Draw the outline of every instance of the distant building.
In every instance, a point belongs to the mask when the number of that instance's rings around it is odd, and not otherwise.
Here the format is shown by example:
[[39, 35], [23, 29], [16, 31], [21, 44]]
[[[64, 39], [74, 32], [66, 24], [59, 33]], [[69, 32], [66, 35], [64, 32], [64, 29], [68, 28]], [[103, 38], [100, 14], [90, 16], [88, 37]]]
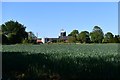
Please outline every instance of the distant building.
[[61, 29], [60, 34], [61, 35], [57, 38], [45, 38], [39, 39], [38, 38], [37, 43], [41, 42], [44, 43], [50, 43], [59, 42], [57, 41], [61, 40], [65, 42], [67, 42], [70, 37], [71, 36], [66, 36], [66, 31], [63, 29]]
[[40, 38], [35, 41], [39, 44], [43, 43], [44, 42], [40, 39], [42, 38]]
[[65, 42], [69, 41], [67, 40], [72, 36], [59, 36], [59, 40], [61, 40]]
[[60, 36], [66, 36], [66, 31], [63, 29], [61, 29]]
[[42, 38], [42, 42], [44, 43], [53, 42], [57, 42], [58, 38]]
[[59, 35], [59, 40], [61, 40], [65, 42], [67, 42], [70, 37], [71, 36], [66, 36], [66, 31], [63, 29], [61, 29], [60, 36]]

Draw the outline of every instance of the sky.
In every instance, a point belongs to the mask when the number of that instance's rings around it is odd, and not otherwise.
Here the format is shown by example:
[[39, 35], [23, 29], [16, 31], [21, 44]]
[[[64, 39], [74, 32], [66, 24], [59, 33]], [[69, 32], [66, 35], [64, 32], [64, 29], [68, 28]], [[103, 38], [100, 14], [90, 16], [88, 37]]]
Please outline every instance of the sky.
[[118, 3], [116, 2], [2, 2], [2, 23], [0, 23], [1, 24], [2, 24], [10, 20], [12, 20], [17, 21], [26, 26], [26, 31], [31, 31], [36, 35], [38, 32], [38, 37], [58, 37], [60, 33], [60, 30], [63, 29], [69, 34], [72, 30], [76, 29], [80, 32], [85, 30], [91, 32], [94, 26], [100, 26], [104, 33], [111, 31], [114, 34], [118, 34]]
[[3, 2], [119, 2], [119, 0], [0, 0]]

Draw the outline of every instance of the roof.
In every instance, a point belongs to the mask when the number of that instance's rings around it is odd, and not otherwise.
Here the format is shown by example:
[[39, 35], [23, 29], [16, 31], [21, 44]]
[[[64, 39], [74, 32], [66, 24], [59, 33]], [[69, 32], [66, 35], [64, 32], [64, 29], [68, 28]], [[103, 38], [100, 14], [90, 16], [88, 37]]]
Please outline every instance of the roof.
[[42, 42], [42, 40], [37, 40], [37, 43]]
[[62, 39], [67, 40], [72, 36], [59, 36], [59, 39]]

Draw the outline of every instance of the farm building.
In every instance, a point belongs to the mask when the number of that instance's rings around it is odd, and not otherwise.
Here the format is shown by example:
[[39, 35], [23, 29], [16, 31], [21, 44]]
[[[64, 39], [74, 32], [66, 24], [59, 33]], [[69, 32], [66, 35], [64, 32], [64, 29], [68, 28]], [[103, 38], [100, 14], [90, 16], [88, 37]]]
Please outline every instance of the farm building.
[[43, 43], [41, 39], [37, 39], [36, 42], [40, 44]]
[[65, 42], [67, 42], [70, 36], [66, 36], [66, 31], [63, 29], [61, 29], [60, 34], [61, 35], [57, 38], [45, 38], [39, 39], [38, 38], [37, 43], [43, 42], [41, 43], [45, 43], [54, 42], [52, 43], [57, 42], [60, 40], [61, 40]]

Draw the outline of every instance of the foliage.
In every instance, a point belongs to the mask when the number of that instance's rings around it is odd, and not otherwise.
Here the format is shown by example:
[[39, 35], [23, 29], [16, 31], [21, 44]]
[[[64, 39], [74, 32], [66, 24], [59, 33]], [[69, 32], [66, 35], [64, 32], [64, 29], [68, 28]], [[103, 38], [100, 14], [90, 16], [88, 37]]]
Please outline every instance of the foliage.
[[79, 31], [78, 30], [74, 30], [67, 36], [73, 36], [74, 37], [78, 35], [79, 33]]
[[90, 42], [89, 33], [88, 31], [82, 31], [78, 36], [78, 41], [79, 39], [81, 43], [89, 43]]
[[[5, 22], [5, 23], [1, 25], [2, 33], [7, 36], [10, 41], [11, 44], [20, 43], [21, 43], [23, 39], [27, 38], [28, 36], [27, 32], [25, 30], [26, 27], [18, 22], [16, 20], [16, 22], [11, 20], [7, 22]], [[12, 40], [13, 40], [13, 41], [12, 42]]]
[[33, 32], [31, 31], [29, 32], [28, 33], [28, 38], [29, 40], [36, 39], [37, 38]]
[[[67, 36], [72, 36], [71, 40], [72, 39], [75, 39], [75, 41], [76, 43], [79, 32], [78, 30], [74, 30]], [[73, 38], [73, 37], [74, 37], [74, 38]], [[74, 41], [73, 41], [73, 42], [74, 42]]]
[[119, 39], [120, 37], [119, 35], [115, 35], [114, 39], [114, 43], [120, 43]]
[[2, 44], [9, 44], [9, 41], [7, 37], [3, 34], [0, 34], [1, 35], [2, 35]]
[[21, 42], [20, 37], [17, 36], [16, 33], [10, 33], [6, 36], [8, 36], [8, 41], [9, 39], [10, 44], [20, 43]]
[[28, 44], [29, 42], [29, 40], [27, 38], [23, 40], [22, 43], [24, 44]]
[[114, 38], [114, 36], [111, 32], [107, 32], [105, 35], [103, 43], [112, 43]]
[[96, 26], [92, 29], [94, 30], [90, 33], [91, 41], [95, 43], [102, 43], [103, 37], [104, 39], [104, 34], [101, 28], [97, 26]]
[[69, 43], [75, 43], [76, 42], [76, 38], [71, 36], [68, 40]]

